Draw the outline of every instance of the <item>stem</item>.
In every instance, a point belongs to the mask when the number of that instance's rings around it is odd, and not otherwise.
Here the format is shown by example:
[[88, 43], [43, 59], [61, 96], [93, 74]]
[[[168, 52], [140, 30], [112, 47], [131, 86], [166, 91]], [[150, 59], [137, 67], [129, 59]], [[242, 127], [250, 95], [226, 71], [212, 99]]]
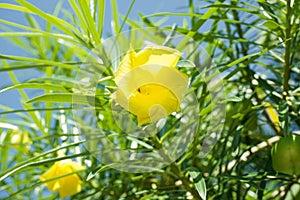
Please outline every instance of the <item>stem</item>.
[[[291, 65], [290, 61], [291, 55], [291, 17], [292, 13], [291, 0], [287, 0], [287, 4], [286, 20], [285, 39], [285, 53], [284, 58], [285, 64], [284, 62], [283, 86], [283, 90], [282, 94], [284, 103], [287, 103], [289, 92], [289, 85], [290, 69]], [[287, 113], [286, 112], [283, 121], [284, 119], [284, 131], [286, 135], [287, 136], [288, 136], [292, 133], [289, 132], [289, 118], [287, 115]]]
[[194, 14], [194, 4], [193, 0], [189, 0], [189, 13], [192, 15], [191, 20], [191, 27], [193, 27], [195, 23], [195, 17], [193, 16]]
[[[190, 192], [195, 199], [201, 199], [201, 198], [198, 192], [195, 188], [192, 182], [190, 182], [188, 178], [183, 174], [180, 168], [176, 163], [177, 162], [174, 162], [170, 164], [171, 173], [172, 171], [180, 181], [181, 180], [182, 183], [186, 190]], [[155, 137], [152, 137], [153, 144], [154, 144], [156, 148], [161, 149], [162, 147], [162, 145], [158, 137], [157, 136], [153, 136]], [[171, 160], [167, 152], [161, 152], [161, 156], [168, 162], [171, 162]]]
[[286, 32], [285, 43], [286, 47], [285, 48], [285, 53], [284, 57], [285, 63], [284, 70], [283, 89], [283, 97], [285, 101], [286, 99], [288, 94], [288, 90], [289, 86], [288, 83], [290, 75], [290, 60], [291, 40], [290, 41], [291, 34], [291, 23], [290, 25], [291, 19], [292, 9], [290, 6], [291, 2], [292, 1], [288, 0], [287, 3], [286, 23], [286, 29], [285, 34]]
[[[241, 75], [242, 73], [243, 78], [245, 78], [249, 84], [250, 87], [252, 91], [257, 91], [256, 86], [255, 87], [252, 83], [253, 77], [252, 79], [251, 71], [249, 65], [246, 65], [244, 69], [245, 70], [241, 70]], [[278, 129], [266, 112], [264, 109], [263, 114], [265, 116], [269, 123], [271, 127], [277, 135], [282, 136], [283, 136], [283, 133], [279, 130]], [[236, 24], [237, 32], [239, 36], [239, 38], [244, 39], [244, 36], [242, 28], [240, 24]], [[248, 53], [247, 49], [250, 48], [243, 43], [241, 45], [241, 53], [243, 56], [247, 56], [248, 54]], [[232, 10], [234, 18], [236, 21], [240, 21], [238, 13], [236, 10]], [[263, 103], [262, 102], [262, 101], [258, 95], [257, 92], [254, 92], [254, 96], [258, 103], [259, 104]], [[231, 1], [231, 4], [235, 6], [236, 6], [236, 2], [235, 1]]]
[[[238, 160], [234, 160], [225, 165], [221, 166], [214, 174], [215, 175], [217, 175], [221, 173], [222, 172], [230, 171], [231, 170], [239, 163], [245, 162], [249, 160], [250, 156], [251, 156], [256, 153], [261, 152], [259, 151], [265, 148], [270, 147], [275, 143], [279, 141], [281, 137], [277, 136], [273, 136], [265, 141], [261, 142], [255, 146], [254, 146], [248, 150], [241, 154], [240, 159]], [[220, 170], [222, 171], [219, 171]]]
[[[42, 122], [40, 114], [36, 112], [32, 113], [29, 113], [29, 114], [33, 121], [37, 126], [42, 133], [46, 135], [47, 134], [44, 128], [44, 126]], [[20, 84], [17, 78], [11, 69], [10, 71], [9, 69], [8, 74], [9, 76], [14, 85]], [[18, 89], [19, 93], [25, 102], [26, 100], [27, 102], [28, 98], [26, 92], [22, 89]], [[30, 104], [23, 104], [22, 102], [22, 105], [25, 110], [30, 109], [34, 109], [34, 106]], [[2, 60], [2, 61], [4, 68], [8, 68], [10, 67], [6, 60]]]
[[173, 162], [170, 166], [171, 170], [179, 179], [180, 180], [181, 180], [184, 186], [192, 195], [195, 199], [201, 199], [200, 195], [199, 194], [193, 185], [188, 179], [181, 171], [179, 167], [179, 166], [174, 163]]
[[192, 28], [185, 36], [177, 46], [177, 49], [181, 51], [185, 48], [190, 39], [194, 37], [195, 36], [197, 32], [202, 26], [213, 14], [217, 13], [218, 9], [217, 5], [222, 5], [222, 2], [220, 1], [216, 1], [213, 5], [213, 6], [209, 8], [203, 16], [195, 22], [196, 23], [192, 25]]

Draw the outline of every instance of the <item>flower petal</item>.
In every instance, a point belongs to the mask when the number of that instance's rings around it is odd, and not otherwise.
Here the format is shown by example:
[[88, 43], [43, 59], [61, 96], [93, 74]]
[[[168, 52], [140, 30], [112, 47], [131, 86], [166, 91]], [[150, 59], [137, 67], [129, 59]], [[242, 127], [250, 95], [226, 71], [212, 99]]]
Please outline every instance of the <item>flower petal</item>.
[[[61, 198], [68, 196], [70, 196], [81, 191], [81, 183], [82, 183], [78, 175], [76, 174], [72, 174], [64, 177], [61, 177], [57, 179], [46, 183], [47, 188], [52, 191], [58, 191], [60, 195]], [[53, 166], [46, 172], [40, 176], [40, 181], [44, 181], [55, 178], [56, 177], [62, 176], [75, 171], [85, 169], [85, 168], [78, 163], [74, 162], [70, 160], [63, 160], [61, 161], [55, 162]]]
[[[58, 179], [60, 187], [59, 187], [58, 191], [61, 198], [65, 197], [70, 196], [81, 191], [81, 181], [77, 174], [74, 174]], [[70, 173], [76, 170], [73, 169], [73, 164], [71, 165], [64, 165], [61, 169], [61, 173], [64, 174]]]
[[188, 85], [188, 78], [176, 69], [175, 67], [181, 55], [181, 53], [175, 49], [158, 46], [150, 46], [136, 54], [132, 49], [129, 50], [123, 59], [117, 72], [116, 75], [115, 81], [119, 89], [114, 93], [113, 97], [118, 104], [133, 114], [137, 116], [138, 120], [138, 125], [142, 125], [148, 123], [153, 122], [165, 117], [171, 113], [178, 110], [181, 102], [186, 93]]
[[118, 90], [122, 91], [124, 97], [129, 99], [132, 94], [139, 88], [144, 85], [151, 84], [153, 83], [162, 85], [172, 91], [180, 102], [184, 96], [187, 89], [188, 84], [188, 80], [186, 76], [185, 76], [180, 72], [177, 69], [163, 66], [155, 65], [145, 65], [140, 67], [139, 67], [132, 70], [121, 78], [118, 83]]
[[[53, 166], [50, 169], [40, 176], [40, 180], [43, 181], [45, 181], [53, 178], [59, 176], [57, 175], [59, 164], [59, 162], [55, 162]], [[57, 186], [55, 186], [57, 181], [58, 180], [55, 180], [45, 183], [48, 189], [52, 191], [56, 191], [57, 190]]]
[[181, 72], [174, 68], [162, 67], [157, 73], [155, 76], [155, 81], [160, 84], [164, 86], [174, 93], [174, 95], [178, 98], [179, 102], [181, 102], [185, 95], [188, 87], [188, 78], [183, 74]]
[[165, 117], [179, 108], [179, 103], [176, 97], [169, 89], [157, 84], [149, 84], [139, 88], [129, 99], [129, 111], [134, 114], [138, 116], [138, 125], [142, 125], [148, 123], [153, 122]]
[[133, 68], [134, 64], [135, 57], [136, 53], [131, 47], [127, 52], [123, 59], [122, 60], [119, 67], [118, 68], [115, 77], [115, 81], [117, 85], [119, 81], [119, 80]]
[[151, 64], [154, 65], [160, 65], [170, 67], [175, 67], [181, 55], [181, 54], [178, 50], [167, 47], [159, 46], [150, 46], [148, 47], [136, 54], [135, 62], [134, 63], [134, 67], [138, 67], [138, 66]]

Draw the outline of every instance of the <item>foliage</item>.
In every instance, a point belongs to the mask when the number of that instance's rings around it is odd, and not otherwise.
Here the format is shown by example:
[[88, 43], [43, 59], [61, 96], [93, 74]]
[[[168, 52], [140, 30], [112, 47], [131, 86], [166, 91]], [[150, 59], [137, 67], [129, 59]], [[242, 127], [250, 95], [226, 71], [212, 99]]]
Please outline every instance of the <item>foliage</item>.
[[[299, 199], [299, 176], [278, 173], [272, 168], [271, 147], [281, 137], [299, 133], [300, 124], [299, 103], [300, 92], [299, 88], [300, 62], [299, 46], [300, 6], [298, 1], [288, 0], [252, 0], [248, 1], [228, 0], [223, 1], [195, 0], [183, 1], [183, 5], [188, 7], [189, 12], [160, 12], [149, 15], [140, 14], [140, 22], [128, 17], [135, 2], [133, 0], [125, 16], [119, 16], [117, 1], [111, 0], [112, 25], [111, 40], [103, 31], [106, 1], [87, 0], [73, 0], [67, 1], [71, 9], [65, 10], [60, 1], [53, 13], [47, 13], [25, 0], [15, 0], [16, 4], [0, 3], [0, 10], [6, 9], [24, 13], [28, 25], [0, 19], [1, 36], [26, 51], [26, 56], [8, 55], [0, 54], [1, 61], [0, 70], [1, 75], [7, 73], [13, 84], [1, 89], [3, 94], [9, 90], [19, 91], [22, 109], [0, 105], [1, 112], [0, 131], [0, 198], [23, 199], [23, 197], [37, 199], [58, 199], [58, 193], [47, 191], [45, 183], [38, 178], [57, 161], [71, 159], [81, 164], [86, 169], [76, 172], [82, 179], [82, 191], [68, 198], [73, 199], [187, 199], [191, 198], [224, 199]], [[116, 148], [99, 149], [99, 144], [93, 142], [104, 136], [115, 142], [119, 147], [134, 152], [150, 151], [172, 144], [173, 133], [179, 132], [180, 121], [173, 114], [167, 118], [167, 123], [156, 136], [144, 137], [128, 135], [117, 126], [114, 117], [111, 113], [111, 95], [116, 89], [113, 79], [115, 70], [118, 65], [117, 59], [124, 55], [114, 55], [112, 49], [107, 48], [118, 44], [119, 52], [125, 53], [132, 46], [137, 49], [142, 49], [144, 41], [160, 45], [175, 47], [185, 53], [186, 57], [179, 62], [178, 68], [190, 78], [190, 91], [195, 93], [199, 108], [196, 118], [200, 125], [196, 127], [194, 138], [177, 160], [161, 168], [150, 167], [150, 172], [135, 173], [120, 171], [118, 163], [101, 163], [102, 155], [110, 155]], [[39, 77], [19, 82], [19, 71], [23, 73], [38, 71]], [[170, 26], [161, 24], [161, 20], [178, 16], [183, 23]], [[10, 140], [16, 132], [29, 136], [32, 142], [22, 142], [22, 136], [17, 143]], [[211, 137], [213, 132], [217, 133], [209, 149], [205, 150], [207, 135]], [[204, 58], [192, 52], [200, 45], [205, 51]], [[212, 90], [209, 82], [215, 83], [222, 91]], [[212, 112], [220, 105], [224, 105], [224, 112]], [[94, 124], [104, 130], [101, 134], [96, 133]], [[215, 117], [224, 120], [217, 125], [213, 123]], [[140, 149], [132, 147], [133, 142], [139, 145]], [[185, 126], [187, 132], [194, 122]], [[218, 103], [213, 100], [220, 97]]]

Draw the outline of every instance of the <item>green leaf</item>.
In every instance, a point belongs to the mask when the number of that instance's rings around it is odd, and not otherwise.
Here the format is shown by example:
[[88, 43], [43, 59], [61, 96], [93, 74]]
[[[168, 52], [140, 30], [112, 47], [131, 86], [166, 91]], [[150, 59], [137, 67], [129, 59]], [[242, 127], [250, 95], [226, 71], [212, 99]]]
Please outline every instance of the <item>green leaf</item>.
[[6, 3], [0, 3], [0, 8], [9, 9], [17, 11], [25, 12], [30, 13], [32, 12], [28, 9], [22, 6], [15, 5]]
[[95, 25], [95, 23], [88, 5], [87, 2], [88, 1], [78, 1], [81, 9], [81, 12], [84, 13], [85, 22], [86, 22], [89, 32], [91, 35], [93, 39], [92, 41], [95, 42], [95, 46], [98, 46], [101, 42], [100, 36]]
[[[0, 114], [1, 116], [3, 112], [4, 115], [5, 112], [12, 113], [16, 110], [14, 109], [0, 104], [0, 109], [4, 111], [2, 112], [0, 112]], [[17, 115], [26, 120], [27, 120], [28, 116], [26, 114], [22, 113], [17, 113]]]
[[81, 29], [83, 33], [88, 35], [87, 30], [88, 32], [88, 28], [84, 18], [84, 14], [81, 10], [79, 6], [76, 2], [75, 0], [70, 0], [72, 1], [69, 1], [70, 6], [71, 4], [72, 9], [76, 16], [77, 16], [78, 20], [77, 22]]
[[47, 94], [36, 97], [26, 102], [27, 103], [40, 102], [44, 102], [63, 103], [81, 104], [86, 105], [97, 106], [101, 107], [101, 105], [99, 99], [92, 95], [85, 95], [69, 93], [57, 93], [55, 94]]
[[74, 33], [79, 34], [80, 34], [77, 29], [67, 22], [57, 17], [50, 14], [46, 13], [34, 6], [28, 2], [24, 0], [17, 0], [15, 1], [22, 5], [28, 9], [33, 13], [39, 16], [55, 26], [69, 35], [74, 35]]
[[76, 142], [55, 148], [48, 151], [40, 154], [27, 160], [20, 163], [7, 170], [0, 173], [0, 182], [7, 178], [7, 177], [11, 176], [21, 170], [25, 169], [26, 167], [33, 166], [42, 165], [48, 162], [54, 162], [60, 160], [67, 159], [80, 156], [83, 155], [89, 155], [85, 153], [83, 153], [76, 155], [67, 156], [58, 158], [50, 159], [46, 159], [38, 161], [34, 161], [45, 156], [49, 154], [51, 154], [58, 151], [62, 149], [65, 149], [69, 147], [76, 146], [84, 142], [85, 141], [79, 141], [81, 142]]
[[[21, 33], [23, 33], [29, 35], [30, 33], [34, 36], [34, 34], [42, 36], [46, 36], [53, 37], [59, 39], [63, 39], [71, 41], [75, 41], [71, 36], [63, 34], [49, 32], [43, 31], [43, 30], [31, 27], [25, 26], [21, 24], [16, 23], [9, 21], [1, 19], [0, 18], [0, 23], [6, 24], [10, 26], [16, 27], [24, 30], [33, 31], [31, 32], [5, 32], [1, 32], [1, 36], [14, 36], [21, 35]], [[32, 33], [33, 32], [35, 32], [36, 33]], [[36, 34], [39, 33], [41, 34]]]
[[0, 68], [0, 72], [5, 71], [19, 70], [24, 69], [40, 67], [48, 67], [55, 66], [63, 68], [70, 69], [77, 71], [86, 72], [95, 73], [95, 72], [80, 68], [76, 65], [83, 63], [74, 62], [68, 63], [51, 61], [49, 60], [32, 58], [28, 57], [22, 57], [18, 56], [4, 55], [0, 54], [0, 59], [16, 60], [19, 61], [25, 62], [36, 63], [36, 65], [33, 64], [29, 65], [25, 65], [16, 67], [12, 67]]
[[[39, 127], [42, 132], [46, 134], [44, 130], [44, 127], [41, 122], [39, 118], [40, 118], [39, 114], [37, 113], [29, 113], [29, 114], [34, 122], [37, 126], [38, 127]], [[13, 84], [18, 85], [19, 83], [19, 82], [14, 73], [12, 72], [14, 71], [8, 71], [8, 74]], [[26, 92], [21, 89], [20, 88], [19, 92], [22, 98], [26, 101], [28, 98]], [[6, 61], [7, 60], [2, 60], [2, 63], [4, 67], [4, 69], [6, 69], [10, 68], [10, 67]], [[24, 105], [23, 103], [23, 107], [26, 109], [33, 109], [33, 106], [29, 104]], [[1, 67], [0, 70], [2, 69]], [[0, 56], [1, 58], [1, 54]]]
[[179, 67], [190, 68], [194, 68], [195, 66], [195, 65], [192, 61], [188, 60], [182, 60], [178, 61], [178, 62], [176, 66]]
[[[0, 112], [0, 115], [9, 114], [15, 113], [16, 114], [20, 114], [18, 115], [28, 112], [44, 111], [48, 111], [65, 110], [72, 110], [77, 109], [77, 108], [71, 107], [72, 106], [68, 107], [58, 107], [50, 108], [52, 107], [42, 108], [25, 109], [17, 109]], [[79, 108], [78, 109], [83, 110], [90, 110], [94, 108]]]
[[184, 17], [184, 16], [195, 17], [200, 18], [204, 15], [192, 13], [183, 13], [167, 12], [158, 12], [160, 13], [155, 13], [148, 15], [143, 16], [146, 18], [155, 17], [159, 17], [164, 16], [162, 17], [169, 16], [177, 16]]
[[120, 29], [119, 26], [119, 14], [117, 6], [116, 0], [111, 0], [111, 5], [113, 22], [114, 30], [113, 30], [115, 33], [116, 34], [118, 33]]
[[13, 130], [18, 130], [18, 127], [12, 124], [1, 122], [0, 123], [0, 128], [12, 129]]
[[41, 83], [24, 83], [20, 84], [7, 87], [1, 90], [0, 89], [0, 93], [11, 90], [16, 89], [32, 88], [39, 89], [49, 90], [62, 91], [67, 92], [68, 90], [62, 86], [60, 85], [51, 84]]
[[[195, 35], [196, 35], [197, 32], [202, 26], [213, 14], [217, 13], [218, 8], [214, 7], [212, 7], [208, 9], [205, 14], [201, 16], [197, 22], [193, 27], [192, 30], [189, 31], [179, 44], [178, 43], [177, 49], [180, 50], [184, 49], [186, 45], [190, 39], [191, 38]], [[218, 5], [222, 4], [221, 1], [217, 1], [212, 5]]]
[[122, 23], [120, 28], [119, 29], [118, 33], [121, 33], [123, 26], [124, 28], [125, 22], [127, 22], [128, 17], [132, 9], [135, 2], [135, 0], [132, 0], [130, 5], [127, 11]]
[[188, 168], [188, 170], [187, 170], [189, 174], [193, 179], [195, 188], [196, 188], [200, 196], [203, 200], [206, 200], [207, 191], [206, 188], [206, 184], [204, 178], [202, 177], [202, 173], [196, 168]]
[[[157, 35], [153, 35], [151, 32], [147, 31], [147, 29], [145, 30], [144, 28], [134, 21], [129, 19], [127, 19], [126, 22], [127, 24], [135, 29], [138, 29], [139, 33], [141, 33], [141, 34], [146, 36], [149, 41], [155, 41], [155, 43], [159, 44], [163, 44], [163, 43], [165, 39], [166, 38], [163, 38]], [[124, 16], [123, 19], [125, 20]]]
[[112, 163], [107, 165], [101, 166], [99, 166], [95, 168], [95, 169], [90, 172], [86, 180], [87, 181], [89, 181], [97, 175], [97, 174], [107, 170], [114, 167], [120, 165], [117, 163]]
[[239, 97], [237, 96], [236, 96], [232, 96], [224, 100], [226, 102], [239, 102], [243, 100]]
[[102, 35], [104, 22], [105, 8], [105, 1], [96, 1], [96, 2], [98, 6], [98, 32], [101, 37]]
[[239, 64], [240, 63], [245, 62], [243, 61], [248, 61], [248, 62], [252, 61], [256, 59], [260, 56], [268, 52], [268, 49], [264, 49], [260, 51], [260, 52], [247, 55], [236, 60], [235, 60], [232, 62], [226, 65], [226, 67], [220, 71], [225, 71], [225, 69], [228, 69]]
[[269, 20], [265, 22], [264, 21], [263, 26], [267, 26], [266, 27], [273, 30], [274, 29], [281, 28], [281, 26], [277, 23], [275, 21]]

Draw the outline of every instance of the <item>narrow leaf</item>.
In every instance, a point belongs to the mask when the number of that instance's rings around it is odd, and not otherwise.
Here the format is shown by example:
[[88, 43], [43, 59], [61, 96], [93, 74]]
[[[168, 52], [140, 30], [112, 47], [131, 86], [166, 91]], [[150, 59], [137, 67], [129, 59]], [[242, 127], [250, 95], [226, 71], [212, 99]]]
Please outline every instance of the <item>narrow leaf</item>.
[[11, 90], [16, 89], [32, 88], [36, 89], [53, 90], [58, 91], [62, 91], [67, 92], [67, 89], [60, 85], [51, 84], [39, 83], [24, 83], [20, 84], [7, 87], [1, 90], [0, 89], [0, 93]]
[[193, 168], [189, 168], [188, 171], [189, 175], [193, 178], [195, 188], [196, 188], [200, 196], [203, 200], [206, 200], [206, 194], [207, 196], [206, 192], [207, 193], [205, 181], [200, 171], [197, 170], [199, 169]]
[[112, 163], [107, 165], [101, 166], [99, 166], [95, 168], [95, 169], [90, 172], [86, 180], [87, 181], [89, 181], [97, 175], [97, 174], [107, 170], [114, 167], [120, 165], [117, 163]]
[[57, 93], [55, 94], [47, 94], [36, 97], [26, 102], [26, 103], [41, 102], [45, 102], [62, 103], [66, 103], [79, 104], [95, 106], [101, 106], [99, 99], [94, 96], [90, 95], [85, 95], [69, 93]]

